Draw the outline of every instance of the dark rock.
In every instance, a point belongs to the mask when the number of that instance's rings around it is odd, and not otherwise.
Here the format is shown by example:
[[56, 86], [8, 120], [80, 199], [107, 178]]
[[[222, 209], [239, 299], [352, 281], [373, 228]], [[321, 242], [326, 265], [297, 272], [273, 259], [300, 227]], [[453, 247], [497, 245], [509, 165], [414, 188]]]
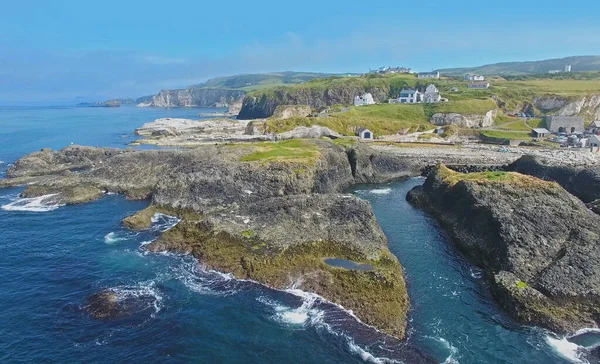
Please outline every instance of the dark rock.
[[558, 183], [565, 189], [585, 202], [591, 202], [600, 198], [600, 166], [588, 168], [555, 165], [545, 162], [542, 158], [526, 155], [516, 161], [507, 167], [509, 170], [533, 176], [548, 181], [554, 181]]
[[589, 211], [583, 203], [555, 183], [545, 182], [535, 178], [514, 173], [494, 174], [462, 175], [441, 166], [430, 174], [423, 186], [414, 189], [406, 196], [410, 202], [433, 214], [448, 231], [459, 249], [474, 262], [488, 271], [495, 295], [505, 309], [522, 321], [546, 327], [559, 332], [571, 332], [584, 327], [597, 327], [597, 308], [600, 303], [600, 267], [597, 263], [600, 258], [598, 243], [600, 239], [600, 217]]

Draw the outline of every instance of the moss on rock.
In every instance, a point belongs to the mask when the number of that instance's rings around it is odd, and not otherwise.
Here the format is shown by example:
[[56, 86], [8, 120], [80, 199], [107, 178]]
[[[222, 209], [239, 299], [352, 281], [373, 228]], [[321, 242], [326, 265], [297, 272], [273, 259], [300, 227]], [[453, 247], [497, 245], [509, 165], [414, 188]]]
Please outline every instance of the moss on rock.
[[[386, 248], [380, 249], [378, 257], [374, 259], [368, 259], [364, 254], [341, 243], [323, 241], [298, 245], [283, 249], [276, 248], [250, 234], [241, 234], [237, 237], [222, 231], [215, 231], [204, 222], [184, 220], [174, 228], [166, 232], [155, 242], [149, 245], [151, 251], [161, 251], [165, 250], [189, 252], [198, 258], [207, 268], [231, 273], [238, 278], [255, 280], [277, 289], [284, 289], [293, 286], [318, 294], [353, 311], [362, 321], [398, 338], [405, 338], [406, 319], [409, 306], [409, 300], [400, 263]], [[327, 258], [340, 258], [371, 265], [376, 269], [372, 271], [358, 271], [332, 267], [323, 262]]]

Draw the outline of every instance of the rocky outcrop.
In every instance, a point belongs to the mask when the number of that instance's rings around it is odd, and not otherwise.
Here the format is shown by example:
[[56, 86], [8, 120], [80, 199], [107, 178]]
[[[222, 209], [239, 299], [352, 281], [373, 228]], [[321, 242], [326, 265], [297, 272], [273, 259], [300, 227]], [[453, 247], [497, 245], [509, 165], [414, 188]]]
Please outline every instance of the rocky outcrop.
[[471, 114], [466, 114], [466, 115], [454, 113], [436, 113], [431, 118], [431, 123], [438, 126], [455, 125], [460, 127], [477, 128], [488, 127], [494, 125], [494, 118], [497, 114], [497, 110], [490, 110], [485, 115]]
[[275, 110], [272, 116], [273, 119], [283, 120], [295, 117], [306, 117], [311, 114], [311, 110], [310, 106], [306, 105], [278, 105]]
[[550, 96], [538, 96], [533, 99], [533, 105], [543, 112], [553, 112], [559, 116], [581, 116], [587, 119], [592, 120], [600, 119], [600, 95], [595, 95], [578, 98], [570, 98], [559, 96]]
[[526, 155], [517, 160], [508, 167], [509, 170], [533, 176], [548, 181], [553, 181], [559, 184], [570, 193], [576, 196], [586, 203], [591, 202], [600, 198], [600, 166], [590, 166], [586, 167], [578, 166], [568, 166], [555, 163], [543, 158]]
[[163, 90], [157, 95], [153, 96], [151, 102], [143, 102], [138, 104], [139, 107], [212, 107], [230, 105], [240, 102], [246, 94], [244, 91], [223, 89], [211, 89], [190, 88], [186, 89], [168, 90]]
[[390, 90], [389, 87], [380, 88], [374, 87], [366, 87], [359, 83], [344, 83], [336, 84], [326, 88], [314, 87], [300, 85], [292, 87], [282, 87], [271, 89], [265, 92], [259, 91], [250, 93], [244, 100], [238, 119], [251, 119], [266, 118], [272, 116], [279, 105], [307, 105], [316, 110], [321, 110], [329, 106], [337, 105], [341, 104], [345, 105], [352, 104], [355, 96], [367, 92], [372, 94], [375, 101], [380, 102], [388, 99]]
[[582, 202], [554, 183], [512, 172], [487, 172], [475, 174], [462, 174], [451, 171], [443, 166], [439, 167], [428, 176], [424, 185], [413, 189], [408, 196], [409, 201], [434, 215], [449, 234], [459, 249], [476, 264], [484, 268], [488, 274], [495, 296], [503, 307], [516, 318], [527, 323], [542, 326], [558, 332], [573, 332], [584, 327], [598, 327], [600, 296], [600, 267], [597, 263], [600, 255], [597, 245], [600, 238], [600, 217], [590, 212]]
[[[338, 193], [355, 182], [345, 149], [330, 142], [293, 140], [276, 144], [213, 146], [188, 150], [154, 150], [121, 152], [73, 146], [60, 151], [45, 150], [20, 159], [10, 171], [17, 184], [25, 177], [34, 178], [36, 183], [26, 189], [23, 195], [52, 193], [74, 201], [83, 201], [71, 188], [86, 186], [96, 190], [122, 193], [131, 198], [152, 198], [151, 209], [124, 221], [125, 225], [134, 228], [146, 228], [153, 214], [161, 212], [177, 215], [182, 221], [149, 246], [150, 250], [170, 250], [193, 254], [207, 267], [231, 273], [240, 278], [253, 279], [276, 288], [294, 287], [317, 293], [352, 310], [361, 320], [399, 338], [404, 338], [409, 302], [400, 264], [387, 248], [387, 241], [376, 220], [369, 204], [352, 196]], [[119, 314], [120, 309], [111, 293], [93, 299], [97, 307], [89, 312], [98, 317], [109, 317]], [[323, 259], [335, 257], [373, 266], [373, 271], [356, 271], [327, 266]]]
[[328, 137], [333, 139], [343, 137], [337, 133], [326, 127], [318, 126], [319, 125], [314, 125], [310, 127], [301, 126], [297, 127], [290, 131], [281, 133], [276, 135], [276, 140], [300, 139], [313, 138], [317, 138]]

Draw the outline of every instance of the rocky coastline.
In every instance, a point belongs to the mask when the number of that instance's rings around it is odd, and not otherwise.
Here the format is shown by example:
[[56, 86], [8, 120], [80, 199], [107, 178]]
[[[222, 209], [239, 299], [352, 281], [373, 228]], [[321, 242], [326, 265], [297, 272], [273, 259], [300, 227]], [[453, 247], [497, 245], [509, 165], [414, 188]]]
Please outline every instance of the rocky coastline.
[[[368, 203], [342, 191], [356, 183], [382, 183], [420, 175], [442, 161], [459, 171], [507, 170], [523, 153], [519, 151], [508, 153], [491, 148], [411, 147], [359, 143], [341, 144], [325, 139], [293, 139], [288, 141], [213, 145], [198, 144], [193, 148], [181, 150], [127, 150], [71, 146], [59, 151], [47, 149], [23, 157], [7, 170], [7, 179], [0, 180], [0, 187], [27, 185], [21, 197], [52, 196], [52, 204], [73, 204], [94, 201], [108, 192], [119, 193], [131, 199], [146, 199], [151, 201], [150, 207], [122, 221], [125, 227], [136, 230], [149, 228], [154, 214], [161, 213], [179, 217], [182, 221], [147, 247], [151, 251], [171, 251], [194, 255], [208, 268], [230, 273], [239, 278], [254, 280], [279, 289], [294, 287], [318, 294], [353, 311], [362, 321], [398, 338], [404, 338], [410, 304], [400, 263], [388, 250], [387, 241]], [[574, 315], [540, 321], [536, 317], [551, 317], [534, 310], [530, 322], [562, 331], [593, 322], [589, 311], [582, 309]], [[506, 282], [510, 273], [532, 287], [539, 287], [535, 277], [503, 267], [495, 276], [499, 282]], [[332, 267], [324, 261], [329, 258], [344, 259], [374, 268], [364, 271]], [[573, 196], [569, 203], [576, 207], [579, 220], [598, 218]], [[554, 151], [545, 154], [552, 161], [571, 158]], [[527, 300], [515, 301], [514, 296], [507, 293], [500, 296], [510, 298], [510, 304], [522, 304]], [[425, 208], [427, 199], [413, 197], [414, 202]], [[514, 287], [509, 284], [498, 284], [496, 292]], [[501, 200], [504, 192], [509, 196], [515, 191], [507, 190], [494, 196]], [[545, 307], [557, 308], [553, 296]], [[549, 191], [559, 186], [548, 182]], [[589, 238], [586, 234], [581, 241], [587, 245]], [[150, 127], [140, 133], [155, 133]], [[568, 319], [576, 323], [570, 326], [563, 322]]]
[[458, 249], [473, 262], [485, 270], [497, 301], [515, 318], [527, 324], [541, 326], [559, 333], [573, 333], [582, 328], [597, 328], [600, 298], [600, 271], [597, 265], [600, 252], [596, 247], [600, 237], [600, 218], [588, 209], [582, 201], [570, 194], [557, 183], [544, 181], [534, 177], [513, 172], [486, 172], [462, 174], [440, 165], [429, 174], [424, 185], [410, 191], [407, 198], [411, 203], [433, 215], [448, 232]]

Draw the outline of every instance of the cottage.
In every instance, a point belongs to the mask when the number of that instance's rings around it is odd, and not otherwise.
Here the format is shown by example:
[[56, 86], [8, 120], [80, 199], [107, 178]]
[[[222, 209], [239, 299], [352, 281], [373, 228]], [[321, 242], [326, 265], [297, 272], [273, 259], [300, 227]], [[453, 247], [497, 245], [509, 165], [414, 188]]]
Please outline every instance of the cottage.
[[555, 133], [563, 132], [566, 133], [571, 134], [584, 131], [584, 120], [582, 117], [574, 116], [547, 116], [545, 122], [548, 130]]
[[423, 94], [423, 99], [425, 103], [436, 103], [441, 101], [442, 100], [441, 95], [439, 91], [435, 85], [431, 84], [426, 88], [424, 95]]
[[538, 138], [543, 138], [552, 133], [548, 130], [544, 128], [534, 128], [532, 131], [532, 133], [533, 137]]
[[472, 82], [468, 84], [468, 88], [473, 89], [489, 89], [491, 86], [492, 85], [488, 82]]
[[468, 81], [484, 81], [485, 79], [485, 77], [484, 76], [475, 74], [468, 73], [464, 75], [463, 80]]
[[371, 93], [366, 93], [362, 95], [356, 95], [354, 99], [354, 106], [363, 106], [376, 104]]
[[373, 134], [369, 129], [362, 127], [361, 127], [357, 129], [357, 134], [359, 138], [360, 141], [373, 141], [374, 137], [373, 138]]
[[600, 120], [595, 120], [597, 121], [593, 121], [588, 127], [587, 130], [589, 133], [596, 134], [600, 133]]
[[420, 73], [418, 74], [418, 78], [433, 79], [439, 79], [440, 77], [440, 72], [438, 71], [439, 72], [424, 73]]
[[416, 89], [403, 89], [400, 94], [399, 98], [394, 100], [392, 103], [421, 103], [423, 100], [423, 93], [420, 92]]

